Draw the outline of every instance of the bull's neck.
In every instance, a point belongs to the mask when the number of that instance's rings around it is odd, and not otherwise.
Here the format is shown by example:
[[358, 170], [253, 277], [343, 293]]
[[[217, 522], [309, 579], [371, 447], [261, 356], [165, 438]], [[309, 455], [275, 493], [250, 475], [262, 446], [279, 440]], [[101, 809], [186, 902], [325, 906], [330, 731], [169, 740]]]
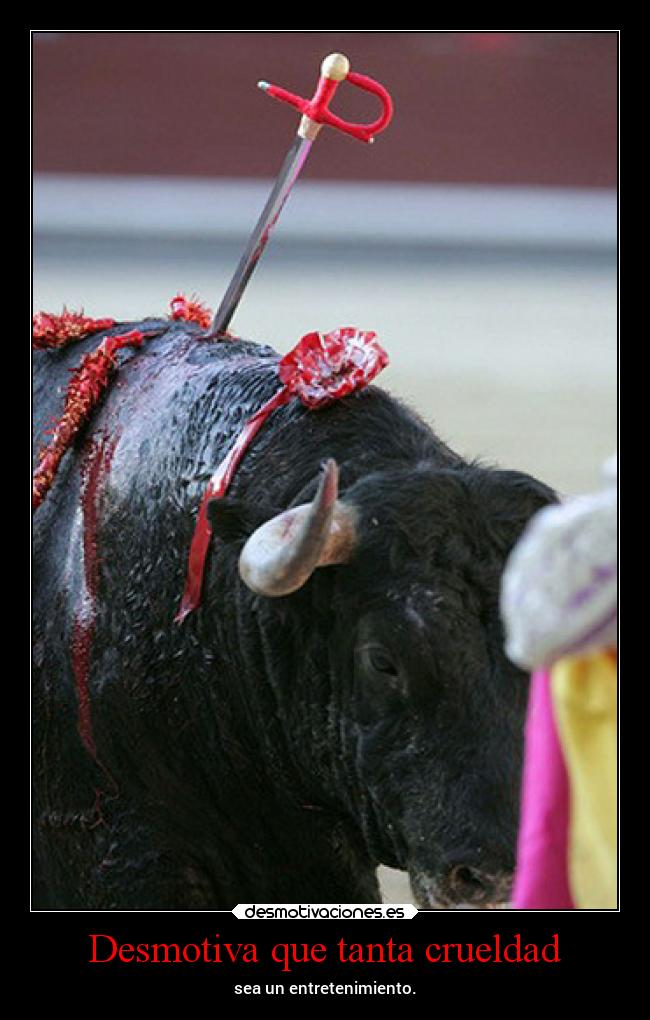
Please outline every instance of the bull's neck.
[[258, 763], [285, 809], [309, 812], [314, 819], [321, 819], [329, 832], [337, 826], [339, 846], [346, 839], [351, 851], [369, 864], [376, 862], [369, 833], [373, 823], [368, 817], [371, 809], [355, 766], [357, 757], [354, 729], [347, 718], [346, 707], [351, 702], [351, 691], [346, 689], [346, 670], [342, 670], [324, 617], [317, 619], [307, 593], [304, 598], [291, 597], [284, 600], [251, 599], [248, 618], [256, 620], [254, 630], [248, 631], [245, 649], [240, 647], [242, 676], [245, 687], [244, 698], [259, 757]]

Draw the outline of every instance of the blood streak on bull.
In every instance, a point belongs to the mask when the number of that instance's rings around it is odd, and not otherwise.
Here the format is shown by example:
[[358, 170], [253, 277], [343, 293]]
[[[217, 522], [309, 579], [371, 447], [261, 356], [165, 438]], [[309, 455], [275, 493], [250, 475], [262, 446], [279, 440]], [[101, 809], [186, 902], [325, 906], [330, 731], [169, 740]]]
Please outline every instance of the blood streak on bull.
[[81, 469], [82, 477], [83, 556], [84, 584], [74, 620], [71, 645], [73, 669], [76, 684], [78, 701], [78, 729], [83, 742], [90, 754], [95, 758], [96, 750], [92, 730], [92, 718], [89, 688], [93, 635], [95, 630], [99, 575], [98, 524], [102, 480], [107, 476], [117, 440], [100, 436], [97, 440], [89, 442]]

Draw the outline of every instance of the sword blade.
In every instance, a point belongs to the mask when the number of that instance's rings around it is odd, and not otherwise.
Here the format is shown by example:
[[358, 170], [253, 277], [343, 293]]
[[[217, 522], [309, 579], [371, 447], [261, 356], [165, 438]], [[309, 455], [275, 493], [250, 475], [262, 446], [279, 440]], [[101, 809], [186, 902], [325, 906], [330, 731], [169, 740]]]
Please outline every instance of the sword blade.
[[309, 153], [313, 140], [297, 135], [286, 156], [275, 183], [221, 303], [213, 319], [211, 335], [225, 332], [239, 303], [244, 290], [263, 252], [272, 230]]

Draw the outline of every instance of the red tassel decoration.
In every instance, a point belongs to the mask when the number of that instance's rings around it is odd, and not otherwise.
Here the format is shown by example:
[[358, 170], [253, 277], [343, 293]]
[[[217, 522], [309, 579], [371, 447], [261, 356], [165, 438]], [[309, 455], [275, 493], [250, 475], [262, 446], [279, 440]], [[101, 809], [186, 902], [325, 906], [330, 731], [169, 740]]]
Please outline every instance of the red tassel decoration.
[[[56, 349], [95, 333], [111, 328], [117, 324], [114, 318], [103, 318], [97, 319], [85, 316], [82, 309], [79, 313], [70, 311], [64, 306], [63, 312], [59, 315], [41, 311], [33, 316], [33, 349]], [[173, 320], [182, 320], [194, 322], [205, 328], [212, 323], [212, 311], [195, 297], [188, 298], [180, 292], [171, 300], [169, 318]]]
[[34, 510], [39, 506], [52, 485], [61, 460], [81, 428], [85, 424], [107, 385], [116, 366], [115, 353], [124, 346], [140, 346], [145, 335], [136, 329], [127, 333], [105, 338], [97, 349], [84, 357], [78, 368], [74, 370], [67, 389], [64, 412], [53, 432], [53, 439], [40, 453], [38, 466], [33, 477], [32, 505]]
[[[78, 368], [74, 370], [68, 387], [63, 415], [51, 432], [52, 440], [40, 453], [38, 466], [33, 478], [33, 510], [39, 506], [53, 483], [60, 461], [96, 405], [116, 366], [115, 353], [123, 346], [140, 346], [144, 339], [159, 332], [148, 333], [132, 330], [131, 332], [106, 338], [96, 351], [85, 356]], [[116, 325], [114, 318], [95, 319], [69, 310], [65, 307], [60, 315], [40, 312], [33, 316], [33, 349], [57, 349], [95, 333], [108, 329]], [[179, 293], [170, 302], [170, 319], [192, 321], [207, 329], [212, 319], [211, 310], [194, 298], [190, 299]]]
[[96, 332], [111, 328], [115, 325], [115, 320], [111, 318], [95, 319], [84, 316], [83, 310], [78, 313], [69, 311], [65, 306], [61, 315], [56, 315], [44, 312], [40, 312], [33, 316], [33, 349], [48, 349], [64, 347], [71, 342], [76, 341]]
[[211, 324], [212, 318], [212, 313], [210, 309], [194, 298], [190, 299], [186, 298], [181, 292], [171, 300], [170, 305], [171, 311], [170, 318], [174, 320], [183, 320], [195, 322], [205, 328]]

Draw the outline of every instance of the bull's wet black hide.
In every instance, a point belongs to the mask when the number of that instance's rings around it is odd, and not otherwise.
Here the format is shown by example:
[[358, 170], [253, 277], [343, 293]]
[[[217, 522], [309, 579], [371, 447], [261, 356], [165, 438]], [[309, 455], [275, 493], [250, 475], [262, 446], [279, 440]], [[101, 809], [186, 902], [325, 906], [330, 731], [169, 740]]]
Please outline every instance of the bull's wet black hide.
[[[504, 655], [497, 596], [503, 561], [529, 516], [554, 497], [548, 488], [524, 474], [468, 464], [448, 448], [417, 416], [375, 385], [315, 412], [296, 401], [274, 412], [245, 455], [225, 501], [212, 505], [214, 532], [201, 607], [181, 625], [172, 622], [181, 597], [197, 508], [207, 481], [248, 418], [277, 390], [277, 354], [260, 344], [202, 341], [198, 326], [159, 322], [161, 335], [122, 357], [122, 367], [93, 419], [63, 461], [54, 487], [35, 515], [33, 573], [34, 641], [34, 907], [38, 909], [227, 909], [239, 902], [370, 902], [378, 900], [377, 864], [408, 868], [420, 903], [481, 905], [503, 898], [513, 863], [527, 682]], [[297, 593], [276, 600], [253, 594], [239, 579], [237, 565], [243, 542], [262, 521], [313, 496], [324, 457], [340, 465], [340, 498], [358, 508], [358, 541], [350, 563], [318, 569]], [[101, 340], [97, 335], [65, 350], [34, 354], [36, 443], [61, 413], [70, 369]]]

